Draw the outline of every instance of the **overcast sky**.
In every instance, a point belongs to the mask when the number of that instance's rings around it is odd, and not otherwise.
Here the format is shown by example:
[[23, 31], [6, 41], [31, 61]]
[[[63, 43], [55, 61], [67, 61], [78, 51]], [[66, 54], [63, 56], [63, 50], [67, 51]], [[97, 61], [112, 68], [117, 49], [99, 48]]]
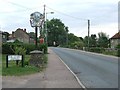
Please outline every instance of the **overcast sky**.
[[101, 31], [106, 33], [110, 37], [114, 35], [114, 34], [118, 32], [118, 0], [0, 0], [0, 29], [3, 31], [7, 31], [10, 33], [18, 28], [26, 28], [28, 33], [29, 32], [33, 31], [34, 33], [34, 28], [31, 27], [29, 22], [30, 14], [36, 11], [43, 13], [43, 6], [45, 3], [46, 7], [46, 12], [54, 12], [54, 14], [47, 14], [47, 18], [49, 19], [56, 18], [61, 19], [64, 24], [69, 27], [69, 32], [72, 33], [73, 33], [78, 36], [81, 37], [87, 36], [87, 19], [91, 20], [90, 21], [91, 26], [90, 27], [90, 34], [96, 34]]

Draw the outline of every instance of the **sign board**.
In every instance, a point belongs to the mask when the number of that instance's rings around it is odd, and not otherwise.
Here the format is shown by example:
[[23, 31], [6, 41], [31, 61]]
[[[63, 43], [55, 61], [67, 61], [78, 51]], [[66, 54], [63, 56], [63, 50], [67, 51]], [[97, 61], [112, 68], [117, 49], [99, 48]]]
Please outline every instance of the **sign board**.
[[30, 17], [30, 23], [32, 27], [40, 27], [42, 22], [44, 19], [44, 15], [43, 15], [39, 12], [35, 12], [31, 14]]
[[8, 55], [8, 61], [15, 60], [22, 60], [22, 55]]
[[8, 68], [8, 61], [13, 61], [11, 60], [16, 61], [16, 65], [18, 65], [18, 62], [21, 61], [21, 64], [23, 68], [24, 66], [24, 62], [23, 55], [7, 55], [6, 58], [6, 68]]

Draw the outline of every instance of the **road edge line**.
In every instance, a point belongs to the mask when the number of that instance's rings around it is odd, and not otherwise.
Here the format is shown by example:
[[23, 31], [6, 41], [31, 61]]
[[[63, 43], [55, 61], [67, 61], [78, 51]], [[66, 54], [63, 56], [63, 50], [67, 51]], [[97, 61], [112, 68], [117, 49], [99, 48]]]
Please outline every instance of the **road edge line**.
[[85, 90], [88, 90], [86, 88], [81, 82], [75, 73], [69, 68], [67, 64], [65, 64], [65, 63], [57, 54], [58, 57], [61, 61], [67, 68], [74, 76], [81, 87]]

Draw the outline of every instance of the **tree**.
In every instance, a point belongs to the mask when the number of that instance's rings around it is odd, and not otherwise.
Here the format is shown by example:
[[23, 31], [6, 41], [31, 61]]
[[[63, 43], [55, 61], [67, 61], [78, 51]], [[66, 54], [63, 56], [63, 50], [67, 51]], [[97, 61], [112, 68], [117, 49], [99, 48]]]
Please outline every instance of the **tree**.
[[85, 36], [84, 39], [83, 43], [84, 41], [84, 46], [87, 47], [88, 47], [88, 36]]
[[68, 43], [70, 46], [70, 44], [75, 42], [78, 41], [76, 42], [80, 41], [80, 38], [76, 36], [72, 33], [68, 34]]
[[56, 46], [61, 45], [62, 45], [66, 44], [67, 36], [68, 30], [69, 32], [68, 27], [65, 26], [63, 22], [62, 24], [62, 21], [59, 19], [53, 19], [55, 18], [51, 19], [50, 21], [47, 21], [47, 25], [48, 35], [48, 44], [49, 46], [53, 46], [55, 41]]
[[30, 37], [31, 38], [35, 40], [35, 33], [33, 32], [29, 32], [31, 33], [28, 33]]
[[[97, 39], [96, 34], [92, 34], [89, 38], [89, 47], [96, 47], [97, 41]], [[84, 39], [85, 48], [86, 47], [88, 47], [88, 37], [87, 35]]]
[[96, 47], [97, 43], [97, 39], [96, 34], [92, 34], [90, 38], [90, 47]]
[[109, 41], [109, 37], [110, 36], [106, 35], [106, 33], [101, 32], [99, 33], [98, 34], [98, 45], [99, 47], [108, 48]]
[[71, 33], [69, 34], [68, 35], [68, 43], [70, 48], [82, 49], [84, 45], [82, 38], [76, 36], [72, 33]]

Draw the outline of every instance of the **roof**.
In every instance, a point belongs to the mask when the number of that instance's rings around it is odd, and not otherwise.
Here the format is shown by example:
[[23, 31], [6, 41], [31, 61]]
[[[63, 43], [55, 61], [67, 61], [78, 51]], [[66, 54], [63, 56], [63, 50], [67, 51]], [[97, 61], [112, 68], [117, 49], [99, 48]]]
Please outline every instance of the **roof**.
[[26, 29], [24, 29], [18, 28], [15, 32], [17, 31], [21, 31], [26, 34], [30, 37], [29, 35], [26, 31]]
[[120, 39], [120, 32], [116, 33], [113, 37], [110, 38], [113, 39]]

